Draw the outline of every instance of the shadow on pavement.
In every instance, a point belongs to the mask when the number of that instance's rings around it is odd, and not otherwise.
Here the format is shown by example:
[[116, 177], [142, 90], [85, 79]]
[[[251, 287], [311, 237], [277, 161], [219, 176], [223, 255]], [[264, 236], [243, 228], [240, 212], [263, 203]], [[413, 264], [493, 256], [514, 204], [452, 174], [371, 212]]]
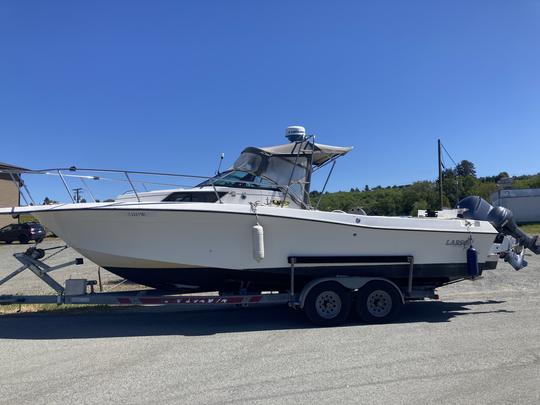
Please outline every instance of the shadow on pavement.
[[[191, 336], [201, 336], [237, 332], [264, 331], [315, 328], [306, 321], [301, 311], [294, 311], [284, 307], [253, 308], [172, 312], [114, 309], [105, 311], [95, 310], [11, 314], [0, 316], [0, 339], [28, 339], [39, 340], [97, 338], [176, 335]], [[397, 323], [435, 322], [447, 322], [456, 317], [466, 315], [475, 315], [487, 313], [512, 313], [503, 309], [489, 310], [489, 305], [499, 304], [505, 301], [489, 301], [467, 302], [416, 302], [407, 304]], [[355, 320], [343, 327], [360, 326]]]
[[469, 315], [474, 315], [490, 313], [512, 313], [515, 312], [503, 309], [490, 309], [489, 305], [501, 304], [506, 301], [492, 300], [484, 301], [456, 302], [432, 301], [423, 301], [413, 302], [406, 305], [397, 323], [424, 322], [434, 323], [443, 322], [447, 322], [455, 317]]

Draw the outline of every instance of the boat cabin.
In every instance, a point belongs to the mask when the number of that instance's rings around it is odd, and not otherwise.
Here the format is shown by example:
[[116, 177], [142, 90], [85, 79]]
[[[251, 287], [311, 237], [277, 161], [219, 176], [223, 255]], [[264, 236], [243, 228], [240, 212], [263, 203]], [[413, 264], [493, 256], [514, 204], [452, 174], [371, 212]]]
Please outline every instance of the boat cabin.
[[[335, 163], [336, 159], [348, 153], [353, 147], [339, 147], [320, 144], [314, 142], [314, 136], [305, 136], [305, 130], [301, 127], [288, 127], [287, 136], [291, 142], [287, 144], [265, 147], [248, 147], [244, 149], [231, 168], [209, 179], [190, 189], [180, 189], [156, 191], [138, 194], [141, 201], [184, 202], [229, 203], [248, 203], [258, 201], [266, 205], [286, 206], [292, 208], [307, 208], [311, 207], [309, 196], [312, 173], [330, 163]], [[132, 193], [117, 197], [117, 201], [131, 201], [133, 197]]]

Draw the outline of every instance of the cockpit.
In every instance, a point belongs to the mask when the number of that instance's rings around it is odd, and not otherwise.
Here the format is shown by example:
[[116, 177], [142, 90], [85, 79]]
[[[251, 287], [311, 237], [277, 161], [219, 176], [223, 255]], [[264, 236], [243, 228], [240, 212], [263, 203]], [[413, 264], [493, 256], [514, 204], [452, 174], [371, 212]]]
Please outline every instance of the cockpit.
[[[352, 147], [338, 147], [318, 144], [313, 141], [313, 137], [307, 137], [304, 132], [290, 139], [292, 143], [268, 147], [247, 147], [239, 156], [230, 169], [200, 184], [199, 187], [207, 186], [256, 189], [280, 191], [302, 206], [309, 205], [309, 193], [312, 173], [350, 151]], [[298, 129], [305, 130], [301, 127], [288, 127]]]
[[[286, 136], [291, 143], [267, 147], [246, 147], [230, 168], [205, 181], [190, 189], [179, 189], [156, 192], [140, 193], [136, 196], [138, 200], [149, 200], [158, 199], [165, 202], [175, 202], [246, 203], [260, 201], [269, 204], [302, 208], [308, 208], [312, 207], [309, 197], [311, 178], [313, 173], [328, 164], [334, 164], [337, 159], [350, 151], [353, 147], [341, 147], [319, 144], [314, 142], [314, 136], [307, 136], [303, 127], [287, 127]], [[129, 194], [117, 199], [126, 201], [135, 197]], [[331, 168], [328, 177], [333, 172]], [[327, 177], [325, 184], [329, 181]]]

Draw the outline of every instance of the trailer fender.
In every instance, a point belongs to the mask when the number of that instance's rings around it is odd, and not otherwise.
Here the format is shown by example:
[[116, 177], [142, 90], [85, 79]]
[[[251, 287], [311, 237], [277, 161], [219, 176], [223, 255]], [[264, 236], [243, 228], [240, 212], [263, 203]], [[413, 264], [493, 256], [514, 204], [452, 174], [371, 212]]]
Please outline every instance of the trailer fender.
[[317, 285], [323, 282], [332, 281], [340, 284], [351, 291], [360, 289], [368, 283], [372, 281], [381, 281], [389, 284], [395, 288], [401, 298], [402, 303], [405, 303], [405, 298], [403, 293], [399, 287], [393, 282], [385, 278], [371, 277], [356, 277], [331, 277], [316, 279], [309, 282], [302, 290], [299, 296], [298, 303], [300, 308], [304, 308], [306, 298], [310, 291]]

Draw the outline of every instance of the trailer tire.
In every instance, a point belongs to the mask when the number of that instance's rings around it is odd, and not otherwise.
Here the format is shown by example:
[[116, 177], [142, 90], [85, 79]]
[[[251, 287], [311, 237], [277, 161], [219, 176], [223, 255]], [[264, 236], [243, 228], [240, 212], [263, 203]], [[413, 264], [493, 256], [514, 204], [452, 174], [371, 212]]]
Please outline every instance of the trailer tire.
[[352, 303], [352, 299], [350, 291], [336, 282], [328, 281], [330, 282], [323, 282], [313, 287], [307, 295], [304, 305], [304, 311], [308, 319], [313, 323], [320, 326], [336, 326], [344, 323], [347, 319], [351, 309]]
[[359, 290], [356, 297], [355, 309], [357, 314], [361, 320], [367, 323], [386, 323], [396, 319], [402, 308], [402, 300], [400, 295], [394, 286], [389, 283], [382, 281], [372, 281]]

